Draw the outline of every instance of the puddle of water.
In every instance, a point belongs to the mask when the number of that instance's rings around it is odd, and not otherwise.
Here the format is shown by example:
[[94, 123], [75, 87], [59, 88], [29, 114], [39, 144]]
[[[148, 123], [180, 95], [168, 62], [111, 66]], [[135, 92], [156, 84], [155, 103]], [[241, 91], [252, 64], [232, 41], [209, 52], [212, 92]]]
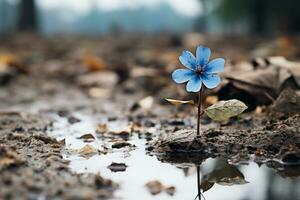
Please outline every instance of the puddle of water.
[[[163, 163], [159, 161], [154, 157], [146, 155], [145, 146], [146, 140], [135, 135], [130, 138], [129, 142], [137, 146], [135, 149], [128, 152], [123, 149], [115, 150], [111, 153], [104, 155], [95, 155], [87, 159], [75, 154], [70, 155], [66, 154], [64, 158], [70, 161], [70, 167], [74, 172], [81, 173], [89, 172], [94, 173], [100, 173], [103, 177], [111, 179], [120, 184], [120, 189], [115, 192], [116, 199], [133, 200], [133, 199], [180, 200], [195, 199], [197, 192], [197, 172], [196, 167], [189, 167], [181, 168], [168, 163]], [[300, 200], [300, 182], [299, 178], [292, 179], [288, 178], [283, 178], [264, 165], [260, 167], [254, 163], [250, 163], [247, 165], [234, 166], [230, 165], [225, 161], [220, 159], [207, 159], [201, 166], [201, 183], [215, 184], [209, 190], [204, 193], [205, 200], [275, 200], [279, 199]], [[92, 118], [88, 116], [78, 114], [74, 115], [82, 121], [74, 124], [69, 124], [66, 118], [53, 115], [56, 120], [53, 127], [49, 134], [59, 139], [65, 139], [67, 148], [79, 149], [86, 145], [82, 140], [77, 138], [84, 134], [90, 133], [97, 137], [95, 141], [88, 143], [99, 149], [104, 144], [110, 147], [111, 143], [109, 140], [98, 138], [95, 132], [98, 123], [107, 123], [110, 129], [115, 129], [124, 130], [128, 122], [120, 121], [109, 122], [105, 119], [99, 118]], [[175, 196], [171, 196], [165, 192], [155, 195], [151, 195], [145, 186], [147, 181], [157, 180], [167, 186], [176, 186]], [[122, 172], [112, 172], [107, 167], [113, 162], [120, 163], [124, 163], [128, 166], [126, 170]]]

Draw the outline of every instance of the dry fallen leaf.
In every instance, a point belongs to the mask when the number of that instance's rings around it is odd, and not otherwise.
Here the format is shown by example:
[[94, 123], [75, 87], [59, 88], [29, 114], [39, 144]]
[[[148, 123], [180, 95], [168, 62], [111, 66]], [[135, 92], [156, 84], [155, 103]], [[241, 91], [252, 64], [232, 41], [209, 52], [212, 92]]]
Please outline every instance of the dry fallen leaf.
[[88, 144], [86, 145], [82, 148], [79, 150], [79, 154], [83, 157], [87, 158], [92, 156], [98, 153], [98, 150], [91, 145]]
[[85, 55], [82, 60], [85, 65], [86, 65], [88, 70], [91, 71], [96, 71], [101, 70], [105, 68], [106, 68], [106, 64], [105, 63], [101, 58], [90, 55]]
[[274, 57], [262, 58], [265, 62], [266, 66], [264, 64], [263, 66], [259, 65], [250, 69], [243, 69], [239, 70], [234, 68], [238, 68], [237, 64], [228, 67], [223, 74], [224, 80], [223, 82], [228, 82], [220, 89], [219, 97], [224, 97], [228, 98], [236, 96], [245, 96], [244, 102], [249, 100], [249, 104], [254, 106], [259, 105], [263, 105], [271, 103], [279, 94], [283, 89], [290, 86], [296, 84], [299, 89], [300, 87], [300, 62], [292, 62], [287, 60], [283, 57], [279, 57]]
[[273, 111], [285, 113], [299, 113], [300, 111], [300, 96], [296, 91], [289, 88], [288, 88], [284, 90], [283, 90], [278, 97], [274, 103], [273, 102], [272, 109]]

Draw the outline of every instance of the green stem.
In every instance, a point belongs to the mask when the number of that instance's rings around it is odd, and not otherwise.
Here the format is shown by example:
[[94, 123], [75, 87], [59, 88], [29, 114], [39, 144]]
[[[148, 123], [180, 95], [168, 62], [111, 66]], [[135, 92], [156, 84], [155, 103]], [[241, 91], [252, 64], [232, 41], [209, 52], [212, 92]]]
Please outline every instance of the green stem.
[[201, 124], [200, 120], [201, 118], [201, 113], [202, 97], [201, 93], [202, 89], [201, 89], [198, 94], [198, 106], [197, 121], [197, 136], [200, 136], [201, 132], [200, 134]]

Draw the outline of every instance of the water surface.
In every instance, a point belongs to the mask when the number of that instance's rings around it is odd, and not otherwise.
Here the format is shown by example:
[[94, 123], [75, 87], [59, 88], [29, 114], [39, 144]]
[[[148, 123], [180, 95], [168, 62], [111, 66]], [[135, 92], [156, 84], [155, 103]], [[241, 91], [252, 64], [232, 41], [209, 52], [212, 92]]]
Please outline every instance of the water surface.
[[[136, 146], [135, 148], [128, 148], [114, 149], [110, 152], [106, 154], [97, 154], [87, 158], [81, 156], [75, 151], [69, 150], [79, 150], [88, 143], [99, 150], [103, 145], [110, 148], [113, 142], [112, 139], [100, 137], [95, 131], [99, 123], [106, 123], [110, 130], [124, 130], [128, 125], [125, 120], [113, 121], [109, 121], [104, 117], [92, 117], [78, 113], [75, 116], [82, 121], [71, 125], [66, 118], [53, 114], [55, 121], [52, 130], [49, 130], [49, 134], [59, 139], [65, 139], [66, 143], [66, 150], [64, 154], [64, 158], [70, 161], [70, 167], [74, 172], [81, 173], [100, 173], [103, 177], [111, 179], [120, 185], [120, 189], [115, 192], [115, 199], [134, 200], [132, 199], [157, 200], [193, 200], [197, 194], [197, 173], [196, 166], [190, 165], [176, 165], [159, 161], [155, 156], [149, 156], [145, 149], [147, 141], [146, 139], [135, 134], [130, 137], [128, 141]], [[289, 177], [284, 178], [273, 169], [269, 168], [265, 165], [259, 166], [255, 163], [251, 162], [250, 163], [236, 166], [228, 164], [223, 158], [213, 159], [209, 158], [200, 165], [201, 184], [214, 184], [209, 190], [204, 192], [202, 199], [215, 200], [300, 200], [300, 180], [297, 176], [293, 178]], [[175, 186], [176, 190], [174, 196], [170, 195], [163, 191], [156, 195], [152, 195], [147, 189], [145, 185], [148, 181], [159, 180], [164, 186]], [[113, 172], [107, 167], [113, 162], [120, 163], [124, 163], [128, 166], [125, 171], [119, 172]], [[93, 134], [96, 139], [92, 142], [87, 143], [77, 138], [88, 133]], [[292, 170], [297, 171], [299, 168], [292, 167]], [[281, 172], [289, 172], [282, 169]]]

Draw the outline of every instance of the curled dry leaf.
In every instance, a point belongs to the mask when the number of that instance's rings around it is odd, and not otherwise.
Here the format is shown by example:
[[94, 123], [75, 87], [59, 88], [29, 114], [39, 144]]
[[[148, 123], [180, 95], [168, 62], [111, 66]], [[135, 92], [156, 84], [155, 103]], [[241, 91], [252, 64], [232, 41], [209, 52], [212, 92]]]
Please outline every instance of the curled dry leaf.
[[196, 103], [192, 100], [179, 100], [166, 98], [165, 100], [174, 105], [189, 104], [194, 106], [195, 104]]
[[230, 100], [224, 101], [219, 101], [219, 102], [209, 107], [204, 110], [207, 115], [212, 119], [218, 121], [225, 121], [234, 116], [236, 116], [240, 114], [245, 110], [247, 109], [247, 106], [242, 102], [238, 100], [234, 99]]
[[282, 90], [288, 87], [295, 86], [300, 88], [300, 62], [292, 62], [287, 60], [283, 57], [271, 57], [265, 58], [256, 59], [253, 64], [252, 68], [248, 68], [243, 67], [239, 64], [229, 65], [225, 70], [223, 74], [224, 79], [223, 82], [224, 83], [217, 95], [222, 98], [226, 97], [227, 98], [239, 96], [243, 101], [249, 103], [247, 104], [252, 106], [249, 108], [254, 109], [258, 105], [266, 105], [272, 103], [275, 98], [279, 95]]

